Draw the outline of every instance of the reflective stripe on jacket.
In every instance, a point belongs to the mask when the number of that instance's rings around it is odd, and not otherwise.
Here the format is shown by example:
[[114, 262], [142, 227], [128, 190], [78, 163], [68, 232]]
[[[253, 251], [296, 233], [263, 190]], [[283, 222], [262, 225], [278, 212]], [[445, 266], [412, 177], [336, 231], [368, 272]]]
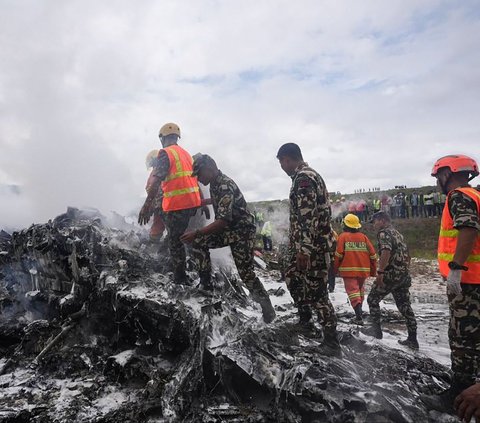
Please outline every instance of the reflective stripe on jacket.
[[[448, 263], [452, 261], [456, 250], [459, 230], [453, 227], [454, 222], [448, 207], [448, 198], [443, 210], [438, 246], [438, 260], [441, 275], [445, 278], [448, 276], [449, 270]], [[473, 248], [464, 265], [468, 267], [468, 271], [462, 271], [461, 283], [480, 284], [480, 233], [479, 233]], [[456, 191], [460, 191], [474, 200], [477, 206], [477, 210], [480, 214], [480, 192], [473, 188], [469, 187], [457, 188]]]
[[338, 238], [334, 264], [335, 270], [339, 272], [340, 276], [345, 277], [363, 277], [374, 276], [376, 272], [376, 260], [377, 258], [374, 247], [366, 235], [360, 232], [353, 233], [349, 232], [343, 232]]
[[193, 166], [193, 160], [189, 153], [178, 145], [172, 145], [164, 149], [168, 156], [170, 164], [169, 172], [166, 178], [162, 183], [162, 188], [164, 195], [162, 205], [163, 210], [166, 212], [199, 207], [201, 203], [199, 188], [196, 178], [192, 176]]

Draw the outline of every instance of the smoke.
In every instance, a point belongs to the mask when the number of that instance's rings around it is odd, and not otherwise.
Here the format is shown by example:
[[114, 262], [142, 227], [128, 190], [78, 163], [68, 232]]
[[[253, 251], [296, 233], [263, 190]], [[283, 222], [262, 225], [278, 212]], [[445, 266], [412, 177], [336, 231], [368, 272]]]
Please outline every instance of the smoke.
[[0, 187], [0, 201], [2, 205], [0, 208], [0, 229], [3, 229], [8, 232], [22, 228], [31, 224], [32, 223], [30, 211], [32, 208], [32, 204], [30, 200], [24, 196], [20, 195], [20, 194], [9, 189], [4, 189], [4, 187]]
[[274, 245], [284, 244], [288, 242], [289, 220], [289, 206], [287, 201], [275, 202], [275, 206], [271, 206], [257, 203], [252, 206], [250, 210], [263, 213], [264, 221], [270, 221], [272, 228], [272, 241]]

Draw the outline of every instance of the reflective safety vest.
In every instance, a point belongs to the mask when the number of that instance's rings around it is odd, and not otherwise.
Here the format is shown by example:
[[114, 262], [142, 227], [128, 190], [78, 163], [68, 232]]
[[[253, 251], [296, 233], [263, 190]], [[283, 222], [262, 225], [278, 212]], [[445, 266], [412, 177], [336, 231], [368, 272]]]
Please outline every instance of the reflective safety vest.
[[[445, 278], [448, 276], [449, 270], [448, 263], [452, 261], [456, 250], [459, 231], [453, 227], [453, 219], [448, 207], [448, 197], [443, 210], [438, 246], [438, 260], [441, 275]], [[478, 233], [474, 246], [464, 265], [468, 267], [468, 271], [462, 271], [461, 283], [480, 284], [480, 233]], [[474, 200], [476, 205], [480, 217], [480, 192], [473, 188], [469, 187], [455, 189], [455, 191], [460, 191]]]
[[200, 206], [201, 201], [198, 183], [196, 177], [192, 177], [193, 165], [193, 160], [189, 153], [177, 145], [172, 145], [164, 149], [168, 156], [170, 164], [169, 172], [162, 184], [163, 195], [162, 207], [165, 212], [195, 208]]
[[270, 222], [271, 221], [268, 221], [264, 223], [264, 224], [261, 231], [261, 235], [267, 237], [271, 237], [272, 235], [272, 226]]

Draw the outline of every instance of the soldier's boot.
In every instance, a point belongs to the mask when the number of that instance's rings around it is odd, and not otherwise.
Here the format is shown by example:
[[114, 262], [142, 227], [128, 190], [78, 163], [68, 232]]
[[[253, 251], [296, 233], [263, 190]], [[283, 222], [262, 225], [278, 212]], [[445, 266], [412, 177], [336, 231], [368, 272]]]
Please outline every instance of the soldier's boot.
[[447, 389], [443, 391], [438, 394], [431, 395], [427, 395], [421, 394], [420, 397], [421, 401], [426, 405], [427, 409], [431, 410], [435, 410], [444, 413], [456, 414], [453, 406], [455, 398], [464, 390], [468, 388], [472, 384], [457, 382], [453, 379], [451, 386]]
[[335, 357], [341, 357], [342, 353], [341, 347], [339, 342], [337, 333], [335, 329], [328, 329], [324, 328], [324, 338], [322, 342], [319, 347], [319, 353], [325, 355]]
[[173, 275], [173, 280], [175, 284], [180, 284], [184, 285], [189, 283], [189, 280], [186, 274], [185, 269], [181, 268], [182, 269], [178, 268], [180, 269], [175, 269]]
[[315, 329], [314, 322], [313, 324], [312, 317], [312, 311], [310, 305], [306, 304], [302, 304], [304, 305], [298, 305], [298, 313], [299, 317], [298, 326], [303, 330], [310, 331], [314, 331]]
[[361, 304], [357, 304], [354, 309], [355, 314], [354, 323], [359, 325], [363, 325], [363, 317], [362, 304], [360, 303]]
[[213, 285], [211, 279], [211, 275], [210, 271], [201, 271], [203, 272], [199, 272], [200, 279], [199, 290], [207, 293], [211, 293], [213, 290]]
[[361, 332], [365, 334], [365, 335], [372, 336], [378, 339], [382, 339], [383, 335], [380, 323], [376, 322], [372, 322], [372, 324], [368, 327], [361, 330]]
[[268, 294], [263, 288], [252, 294], [254, 301], [258, 302], [262, 309], [263, 319], [267, 324], [271, 322], [275, 319], [276, 315], [275, 311], [272, 304]]
[[416, 331], [409, 331], [408, 333], [408, 337], [404, 340], [398, 340], [399, 344], [415, 350], [419, 350], [419, 343], [418, 345], [417, 335]]

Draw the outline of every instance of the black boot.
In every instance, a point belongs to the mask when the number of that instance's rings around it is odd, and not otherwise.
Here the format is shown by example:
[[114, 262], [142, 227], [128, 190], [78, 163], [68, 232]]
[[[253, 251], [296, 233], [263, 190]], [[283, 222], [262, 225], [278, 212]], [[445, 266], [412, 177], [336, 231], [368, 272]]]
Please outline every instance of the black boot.
[[373, 322], [372, 325], [364, 329], [361, 329], [361, 332], [365, 334], [365, 335], [372, 336], [378, 339], [382, 339], [383, 335], [380, 324], [376, 322]]
[[298, 325], [302, 330], [313, 331], [316, 329], [312, 320], [312, 314], [311, 307], [308, 305], [303, 304], [305, 305], [298, 305], [298, 312], [299, 318]]
[[211, 275], [210, 271], [206, 271], [202, 272], [199, 272], [200, 279], [199, 290], [203, 291], [207, 293], [211, 293], [213, 290], [213, 285], [211, 281]]
[[407, 339], [403, 340], [398, 340], [399, 344], [415, 350], [419, 350], [419, 346], [417, 338], [417, 333], [409, 330]]
[[336, 330], [337, 329], [329, 330], [324, 329], [324, 339], [319, 348], [319, 353], [325, 355], [335, 357], [341, 357], [342, 353]]
[[181, 284], [183, 285], [188, 284], [189, 281], [185, 271], [184, 269], [176, 269], [173, 274], [173, 280], [175, 284]]
[[362, 304], [357, 304], [354, 309], [355, 315], [354, 323], [359, 325], [363, 325], [363, 317]]
[[444, 413], [456, 414], [453, 406], [455, 398], [464, 390], [474, 383], [461, 383], [453, 380], [451, 386], [447, 389], [443, 391], [438, 394], [430, 395], [420, 395], [420, 399], [426, 406], [430, 410], [435, 410]]
[[252, 293], [253, 300], [257, 302], [261, 307], [264, 320], [267, 324], [271, 322], [275, 319], [276, 315], [275, 311], [272, 305], [268, 294], [263, 287], [260, 291], [260, 289], [256, 292]]

